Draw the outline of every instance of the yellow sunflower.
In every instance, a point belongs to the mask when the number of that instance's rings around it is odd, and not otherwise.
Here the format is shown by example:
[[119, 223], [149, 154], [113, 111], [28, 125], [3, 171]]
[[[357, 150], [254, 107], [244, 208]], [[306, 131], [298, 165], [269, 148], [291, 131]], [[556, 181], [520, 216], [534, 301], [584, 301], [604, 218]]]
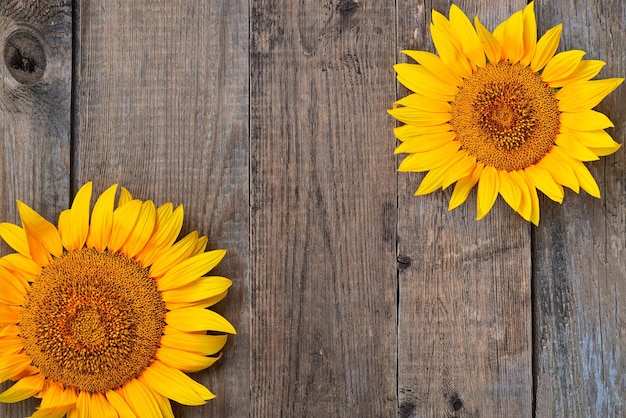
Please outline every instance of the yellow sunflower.
[[551, 28], [538, 41], [533, 2], [510, 17], [491, 33], [475, 17], [475, 27], [457, 6], [451, 5], [449, 19], [433, 10], [430, 30], [438, 55], [423, 51], [402, 51], [418, 64], [403, 63], [395, 65], [398, 81], [414, 93], [397, 101], [388, 113], [405, 124], [395, 129], [395, 135], [401, 142], [395, 153], [409, 153], [399, 166], [399, 172], [427, 172], [415, 194], [427, 194], [456, 182], [449, 205], [450, 210], [462, 204], [477, 183], [477, 219], [483, 218], [491, 209], [498, 194], [525, 219], [539, 224], [538, 190], [560, 204], [564, 197], [563, 185], [578, 193], [581, 188], [594, 197], [600, 197], [600, 191], [593, 177], [583, 163], [613, 153], [620, 147], [604, 129], [614, 126], [605, 115], [591, 109], [622, 83], [622, 78], [592, 80], [606, 63], [596, 60], [581, 60], [586, 52], [577, 50], [555, 53], [559, 44], [562, 25]]
[[60, 214], [57, 228], [25, 204], [18, 201], [18, 208], [23, 227], [8, 223], [0, 223], [0, 235], [16, 252], [0, 258], [0, 383], [10, 379], [17, 382], [0, 395], [1, 402], [16, 402], [35, 396], [43, 400], [32, 417], [173, 417], [169, 399], [188, 405], [201, 405], [214, 396], [208, 389], [185, 374], [207, 368], [218, 360], [228, 334], [235, 334], [235, 329], [227, 320], [207, 308], [226, 296], [231, 281], [225, 277], [203, 276], [218, 264], [226, 252], [222, 250], [204, 252], [208, 239], [194, 231], [176, 242], [183, 222], [183, 208], [167, 203], [157, 208], [153, 202], [135, 199], [122, 187], [117, 208], [114, 207], [117, 185], [113, 185], [97, 198], [90, 219], [91, 183], [87, 183], [78, 192], [71, 207]]

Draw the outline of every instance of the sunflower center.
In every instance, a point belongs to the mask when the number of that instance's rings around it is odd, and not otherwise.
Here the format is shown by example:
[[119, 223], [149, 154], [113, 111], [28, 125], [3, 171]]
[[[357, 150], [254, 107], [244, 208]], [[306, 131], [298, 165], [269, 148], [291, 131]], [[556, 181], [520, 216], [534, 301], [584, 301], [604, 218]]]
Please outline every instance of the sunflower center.
[[473, 76], [465, 81], [452, 103], [452, 124], [459, 140], [465, 149], [479, 161], [492, 166], [499, 170], [513, 171], [522, 169], [538, 162], [550, 151], [559, 129], [559, 116], [558, 103], [554, 91], [538, 75], [522, 65], [505, 62], [479, 68]]
[[128, 381], [139, 376], [154, 358], [163, 331], [165, 307], [154, 281], [140, 264], [119, 253], [99, 252], [94, 249], [84, 249], [65, 253], [42, 269], [42, 273], [32, 285], [24, 304], [20, 325], [26, 351], [44, 375], [69, 387], [92, 392], [102, 392], [120, 387]]

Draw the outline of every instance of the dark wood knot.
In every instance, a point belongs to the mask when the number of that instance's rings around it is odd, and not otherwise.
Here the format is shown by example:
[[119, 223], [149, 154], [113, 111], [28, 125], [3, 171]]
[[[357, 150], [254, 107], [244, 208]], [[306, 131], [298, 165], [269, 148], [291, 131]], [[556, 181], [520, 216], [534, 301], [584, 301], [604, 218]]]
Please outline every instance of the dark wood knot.
[[21, 84], [30, 85], [37, 83], [44, 75], [47, 64], [45, 49], [40, 39], [36, 35], [25, 29], [18, 29], [9, 35], [5, 41], [4, 52], [4, 60], [9, 72], [15, 80]]

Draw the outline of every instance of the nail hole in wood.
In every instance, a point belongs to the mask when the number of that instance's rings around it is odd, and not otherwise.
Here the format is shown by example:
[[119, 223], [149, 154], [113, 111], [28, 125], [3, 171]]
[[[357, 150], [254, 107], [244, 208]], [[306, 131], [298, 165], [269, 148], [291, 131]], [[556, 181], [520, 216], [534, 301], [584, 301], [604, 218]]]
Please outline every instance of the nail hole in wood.
[[47, 63], [44, 46], [38, 37], [28, 31], [23, 29], [19, 29], [9, 35], [5, 42], [4, 51], [4, 60], [9, 72], [15, 80], [22, 84], [29, 85], [35, 84], [43, 77]]

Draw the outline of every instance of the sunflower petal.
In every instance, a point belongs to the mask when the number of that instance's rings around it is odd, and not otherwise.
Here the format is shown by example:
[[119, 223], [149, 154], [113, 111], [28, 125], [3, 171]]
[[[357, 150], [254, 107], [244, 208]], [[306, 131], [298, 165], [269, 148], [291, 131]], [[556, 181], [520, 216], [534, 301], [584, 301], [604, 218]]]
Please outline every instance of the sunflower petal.
[[215, 397], [209, 390], [180, 371], [170, 367], [158, 360], [152, 363], [150, 367], [146, 368], [139, 379], [154, 390], [164, 396], [184, 405], [203, 405], [209, 400]]
[[113, 219], [113, 213], [116, 193], [118, 185], [114, 184], [101, 194], [94, 206], [92, 213], [90, 229], [87, 239], [87, 245], [99, 251], [104, 251], [110, 238]]
[[518, 63], [524, 55], [523, 24], [524, 24], [522, 11], [518, 11], [508, 18], [504, 23], [504, 41], [503, 45], [507, 45], [503, 50], [505, 57], [509, 59], [511, 63]]
[[184, 308], [168, 311], [165, 315], [165, 322], [178, 330], [189, 332], [202, 331], [208, 330], [218, 332], [222, 332], [230, 334], [236, 334], [235, 328], [222, 316], [213, 311], [205, 309], [192, 307], [193, 308]]
[[85, 243], [89, 230], [89, 213], [92, 190], [92, 182], [88, 182], [80, 188], [75, 197], [69, 213], [69, 227], [64, 233], [60, 231], [63, 244], [66, 249], [71, 251], [80, 249]]
[[5, 354], [17, 354], [21, 352], [24, 348], [24, 340], [17, 335], [6, 335], [4, 336], [0, 336], [0, 355]]
[[1, 303], [0, 304], [0, 326], [4, 326], [17, 324], [20, 320], [20, 316], [22, 308], [19, 306], [11, 306]]
[[432, 40], [439, 55], [448, 68], [455, 72], [459, 76], [465, 78], [469, 78], [472, 73], [471, 66], [451, 32], [451, 28], [447, 19], [439, 13], [433, 10], [432, 14], [433, 22], [430, 26]]
[[452, 84], [440, 80], [427, 70], [420, 65], [416, 64], [400, 63], [393, 66], [397, 73], [397, 78], [399, 82], [413, 92], [432, 99], [443, 101], [452, 101], [455, 95], [458, 91], [458, 87]]
[[154, 203], [149, 200], [142, 203], [140, 212], [134, 227], [130, 232], [127, 239], [122, 247], [122, 252], [131, 258], [133, 257], [143, 249], [152, 236], [156, 222], [156, 209]]
[[78, 395], [74, 389], [64, 389], [62, 384], [59, 382], [47, 382], [47, 383], [41, 393], [42, 400], [40, 406], [34, 414], [29, 418], [61, 418], [66, 415], [69, 411], [75, 407]]
[[509, 175], [511, 179], [519, 188], [522, 194], [518, 209], [515, 211], [518, 213], [527, 221], [531, 221], [533, 212], [533, 207], [531, 193], [528, 184], [525, 177], [520, 172], [516, 171], [510, 171]]
[[567, 128], [578, 131], [592, 131], [604, 129], [615, 126], [613, 124], [607, 116], [599, 112], [592, 110], [587, 110], [579, 112], [566, 112], [560, 114], [560, 122]]
[[51, 259], [51, 254], [57, 257], [61, 256], [63, 251], [63, 247], [60, 236], [56, 227], [28, 206], [21, 201], [17, 201], [18, 210], [27, 238], [30, 254], [33, 260], [42, 266], [48, 264]]
[[536, 227], [539, 223], [540, 217], [540, 209], [538, 196], [536, 188], [532, 184], [528, 178], [528, 177], [521, 173], [521, 177], [525, 180], [530, 194], [531, 210], [530, 220]]
[[621, 148], [621, 144], [614, 142], [614, 143], [611, 147], [593, 148], [589, 147], [591, 148], [588, 149], [598, 156], [607, 156], [612, 154], [619, 150]]
[[190, 302], [177, 303], [173, 302], [165, 302], [166, 309], [172, 310], [177, 309], [189, 307], [207, 308], [216, 304], [226, 297], [229, 291], [225, 291], [219, 294], [208, 298]]
[[450, 8], [450, 22], [452, 30], [455, 34], [457, 39], [462, 40], [462, 48], [465, 55], [476, 67], [484, 67], [486, 64], [485, 54], [478, 36], [470, 21], [463, 11], [459, 7], [454, 4], [452, 4]]
[[137, 418], [137, 417], [123, 397], [116, 392], [111, 390], [110, 390], [105, 393], [106, 398], [109, 403], [116, 411], [120, 418]]
[[460, 205], [466, 201], [469, 194], [471, 190], [480, 178], [484, 169], [484, 164], [481, 162], [477, 163], [471, 174], [469, 176], [459, 179], [456, 184], [449, 202], [448, 211], [452, 210]]
[[118, 418], [118, 414], [116, 410], [109, 402], [106, 398], [104, 394], [97, 392], [91, 394], [89, 409], [93, 418]]
[[151, 277], [157, 278], [165, 274], [168, 270], [191, 256], [195, 250], [198, 239], [198, 235], [197, 231], [192, 231], [192, 232], [163, 252], [154, 262], [150, 268], [149, 272]]
[[580, 185], [580, 187], [593, 197], [600, 198], [601, 194], [598, 185], [593, 177], [587, 168], [583, 163], [579, 161], [573, 160], [571, 165]]
[[397, 139], [401, 141], [405, 141], [413, 139], [417, 139], [423, 135], [430, 134], [448, 132], [452, 130], [452, 126], [449, 124], [444, 124], [440, 125], [427, 127], [418, 127], [410, 125], [404, 125], [394, 128], [394, 134]]
[[173, 267], [157, 281], [157, 288], [162, 291], [168, 290], [187, 285], [213, 269], [222, 260], [226, 253], [226, 250], [216, 250], [196, 255], [188, 259]]
[[223, 348], [227, 341], [227, 335], [210, 335], [181, 332], [168, 332], [168, 330], [178, 331], [167, 325], [164, 330], [164, 335], [162, 336], [160, 341], [161, 347], [168, 347], [202, 355], [213, 355], [217, 353]]
[[544, 156], [536, 165], [541, 168], [546, 169], [551, 175], [557, 183], [569, 188], [579, 194], [579, 183], [570, 164], [571, 158], [565, 155], [563, 159], [562, 151], [557, 147], [553, 147], [551, 151]]
[[16, 225], [9, 223], [4, 222], [0, 224], [0, 237], [12, 248], [19, 253], [26, 256], [30, 258], [30, 253], [28, 245], [27, 237], [24, 229]]
[[483, 171], [478, 183], [477, 215], [477, 220], [484, 218], [490, 210], [495, 202], [500, 188], [500, 179], [496, 170], [493, 166], [487, 165]]
[[124, 399], [128, 405], [138, 417], [158, 417], [160, 414], [160, 410], [158, 405], [152, 394], [140, 380], [136, 379], [132, 379], [119, 389], [116, 390]]
[[232, 285], [232, 281], [224, 277], [216, 276], [210, 276], [208, 277], [202, 277], [201, 279], [184, 286], [170, 290], [166, 290], [161, 293], [162, 297], [165, 302], [188, 303], [204, 299], [221, 294], [225, 291]]
[[537, 32], [536, 19], [534, 11], [534, 2], [530, 2], [523, 10], [523, 37], [524, 53], [520, 61], [523, 66], [529, 65], [536, 51], [537, 37]]
[[500, 188], [499, 192], [507, 204], [517, 212], [519, 209], [522, 197], [522, 193], [516, 182], [510, 176], [508, 172], [504, 170], [499, 170], [498, 174], [500, 178]]
[[389, 114], [400, 121], [409, 124], [417, 126], [431, 126], [446, 123], [452, 119], [452, 115], [449, 113], [438, 113], [421, 111], [408, 107], [402, 107], [388, 110]]
[[524, 170], [527, 176], [533, 185], [551, 199], [559, 203], [562, 203], [564, 196], [563, 188], [557, 183], [555, 181], [548, 171], [535, 165], [528, 166]]
[[573, 73], [576, 69], [581, 61], [583, 56], [586, 54], [585, 51], [577, 50], [568, 50], [557, 54], [552, 58], [550, 60], [542, 71], [541, 78], [552, 87], [551, 81], [553, 81], [565, 78]]
[[440, 57], [430, 52], [425, 51], [407, 50], [403, 50], [402, 52], [416, 61], [424, 68], [440, 80], [446, 83], [458, 86], [462, 85], [463, 79], [447, 67]]
[[[467, 156], [467, 151], [464, 150], [454, 155], [447, 163], [433, 170], [429, 171], [423, 179], [418, 189], [415, 193], [416, 196], [430, 193], [439, 188], [444, 188], [448, 186], [453, 182], [466, 175], [469, 175], [473, 166], [468, 167], [465, 173], [461, 172], [451, 173], [451, 168], [456, 167], [463, 169], [464, 167], [457, 164], [464, 159], [463, 158]], [[444, 186], [444, 180], [451, 175], [457, 174], [459, 176], [451, 182]]]
[[404, 142], [397, 147], [394, 153], [416, 153], [430, 151], [440, 147], [450, 142], [456, 138], [456, 132], [436, 132], [438, 133], [427, 134], [421, 137], [415, 138]]
[[556, 136], [555, 143], [567, 154], [574, 159], [582, 161], [594, 161], [599, 159], [599, 157], [578, 141], [575, 136], [569, 134], [561, 133]]
[[566, 77], [562, 79], [558, 79], [551, 82], [550, 85], [553, 87], [562, 87], [574, 82], [581, 81], [587, 81], [591, 79], [597, 75], [606, 63], [602, 61], [596, 60], [582, 60], [577, 67], [573, 73]]
[[43, 389], [45, 378], [43, 374], [39, 373], [31, 376], [25, 377], [16, 382], [12, 387], [0, 394], [0, 402], [9, 403], [13, 403], [21, 401], [31, 397], [39, 393]]
[[546, 66], [546, 65], [554, 55], [558, 47], [562, 30], [562, 23], [549, 30], [541, 37], [537, 43], [535, 54], [531, 62], [530, 68], [533, 72], [537, 72]]
[[559, 110], [563, 112], [581, 112], [592, 108], [596, 106], [609, 94], [613, 91], [623, 82], [622, 78], [607, 79], [588, 81], [580, 81], [569, 84], [558, 91], [555, 96], [559, 101]]
[[450, 112], [452, 108], [450, 103], [433, 99], [414, 93], [406, 96], [393, 104], [394, 108], [400, 106], [413, 108], [424, 112], [433, 113], [445, 113]]
[[140, 200], [133, 200], [116, 209], [113, 214], [113, 221], [111, 231], [111, 236], [108, 245], [108, 250], [114, 253], [120, 250], [128, 238], [134, 228], [141, 213], [142, 203]]
[[3, 289], [0, 293], [0, 302], [9, 305], [22, 305], [27, 291], [21, 283], [7, 270], [3, 267], [0, 267], [0, 289]]
[[120, 195], [119, 197], [118, 204], [118, 208], [133, 200], [132, 194], [125, 188], [121, 187]]
[[30, 365], [31, 361], [30, 356], [23, 354], [8, 354], [0, 356], [0, 383], [13, 378], [21, 373], [25, 369]]
[[444, 164], [458, 151], [461, 146], [461, 143], [457, 141], [452, 141], [437, 149], [422, 153], [409, 154], [400, 164], [398, 168], [399, 172], [413, 171], [418, 172], [430, 170], [438, 167]]
[[183, 350], [165, 347], [160, 347], [155, 354], [156, 359], [171, 367], [187, 373], [191, 373], [206, 369], [214, 364], [221, 356], [212, 357], [208, 357]]
[[91, 417], [90, 407], [91, 401], [91, 396], [89, 392], [81, 390], [78, 394], [78, 397], [76, 403], [76, 412], [77, 410], [76, 417]]
[[478, 36], [481, 42], [484, 51], [491, 64], [496, 64], [501, 61], [502, 55], [502, 50], [500, 42], [495, 38], [493, 34], [486, 29], [482, 24], [477, 15], [474, 20]]

